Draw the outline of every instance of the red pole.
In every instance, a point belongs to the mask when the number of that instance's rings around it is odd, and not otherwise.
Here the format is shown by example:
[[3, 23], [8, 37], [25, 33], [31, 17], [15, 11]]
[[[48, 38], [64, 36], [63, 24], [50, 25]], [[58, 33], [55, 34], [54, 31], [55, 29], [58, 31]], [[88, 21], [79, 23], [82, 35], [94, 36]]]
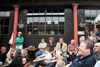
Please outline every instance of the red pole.
[[75, 45], [79, 44], [78, 43], [78, 29], [77, 16], [77, 10], [78, 4], [72, 4], [73, 8], [73, 13], [74, 25], [74, 35]]
[[13, 48], [15, 48], [15, 43], [14, 42], [16, 38], [17, 34], [17, 30], [18, 18], [19, 6], [20, 5], [15, 5], [13, 6], [15, 9], [15, 14], [14, 21], [13, 34]]

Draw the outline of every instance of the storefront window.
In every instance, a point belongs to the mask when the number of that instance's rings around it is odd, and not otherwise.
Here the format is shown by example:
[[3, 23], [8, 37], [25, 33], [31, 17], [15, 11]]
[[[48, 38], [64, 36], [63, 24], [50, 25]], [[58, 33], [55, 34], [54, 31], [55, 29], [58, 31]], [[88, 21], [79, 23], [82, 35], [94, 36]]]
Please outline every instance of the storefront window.
[[30, 32], [33, 34], [44, 35], [49, 35], [60, 34], [64, 34], [64, 28], [65, 16], [64, 18], [65, 14], [63, 9], [61, 10], [52, 10], [48, 9], [50, 10], [46, 9], [48, 10], [28, 10], [27, 17], [27, 35], [29, 31]]
[[0, 34], [9, 34], [9, 23], [10, 11], [0, 11]]
[[100, 13], [100, 10], [85, 10], [85, 22], [91, 24], [92, 24], [97, 15]]

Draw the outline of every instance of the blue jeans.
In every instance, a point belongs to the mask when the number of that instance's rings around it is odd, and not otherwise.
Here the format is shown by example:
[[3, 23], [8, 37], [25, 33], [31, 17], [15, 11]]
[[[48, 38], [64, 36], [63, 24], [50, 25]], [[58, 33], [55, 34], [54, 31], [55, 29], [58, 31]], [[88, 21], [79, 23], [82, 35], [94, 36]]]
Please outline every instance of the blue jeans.
[[45, 54], [45, 51], [37, 51], [35, 54], [35, 58], [39, 57], [37, 56], [39, 55], [41, 55]]
[[38, 62], [37, 62], [34, 67], [39, 67], [41, 64], [41, 66], [45, 66], [46, 65], [45, 60], [43, 60]]
[[67, 65], [67, 55], [64, 53], [62, 53], [63, 59], [65, 61], [65, 65]]

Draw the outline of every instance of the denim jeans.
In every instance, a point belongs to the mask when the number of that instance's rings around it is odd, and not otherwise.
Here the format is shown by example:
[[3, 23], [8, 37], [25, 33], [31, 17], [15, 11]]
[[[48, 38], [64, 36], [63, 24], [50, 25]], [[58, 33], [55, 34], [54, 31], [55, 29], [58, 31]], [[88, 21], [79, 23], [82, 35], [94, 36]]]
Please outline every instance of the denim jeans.
[[45, 51], [37, 51], [35, 54], [35, 58], [39, 57], [37, 56], [39, 55], [41, 55], [45, 54]]
[[41, 65], [42, 66], [46, 66], [45, 60], [44, 60], [37, 62], [34, 67], [39, 67]]

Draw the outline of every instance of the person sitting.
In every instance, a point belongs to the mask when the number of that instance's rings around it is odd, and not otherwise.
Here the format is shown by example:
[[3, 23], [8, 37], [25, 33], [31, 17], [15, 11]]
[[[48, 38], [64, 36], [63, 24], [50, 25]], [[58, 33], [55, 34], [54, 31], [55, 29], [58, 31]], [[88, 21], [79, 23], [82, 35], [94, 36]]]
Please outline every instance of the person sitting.
[[0, 56], [0, 61], [1, 67], [4, 63], [6, 58], [6, 47], [2, 46], [4, 47], [1, 47]]
[[58, 43], [56, 45], [56, 53], [58, 51], [62, 52], [63, 55], [66, 62], [64, 63], [67, 64], [67, 52], [66, 54], [67, 48], [67, 44], [65, 43], [64, 42], [63, 38], [60, 38]]
[[68, 49], [69, 59], [70, 63], [73, 59], [74, 58], [75, 58], [77, 51], [77, 49], [75, 45], [75, 40], [72, 39], [71, 42], [72, 43], [68, 45]]
[[26, 49], [22, 49], [21, 52], [22, 60], [24, 66], [27, 62], [28, 51]]
[[94, 32], [93, 31], [90, 31], [90, 36], [88, 36], [88, 38], [93, 44]]
[[54, 56], [47, 61], [46, 62], [47, 65], [44, 67], [55, 67], [57, 65], [57, 61], [60, 59], [61, 61], [63, 59], [61, 55], [60, 56], [61, 52], [57, 51], [55, 55], [52, 55]]
[[33, 62], [37, 62], [34, 67], [39, 67], [39, 65], [44, 66], [46, 66], [46, 61], [48, 61], [51, 57], [52, 59], [52, 56], [50, 52], [49, 53], [49, 49], [48, 46], [45, 50], [45, 54], [39, 56], [34, 60], [33, 61]]
[[5, 67], [23, 67], [22, 61], [21, 50], [19, 49], [17, 49], [15, 55], [15, 56], [11, 63], [7, 66], [2, 66]]
[[38, 48], [40, 50], [35, 53], [35, 58], [37, 58], [39, 54], [40, 55], [45, 54], [45, 51], [44, 51], [47, 46], [47, 44], [43, 38], [41, 39], [41, 43], [39, 43]]
[[54, 38], [53, 37], [49, 37], [49, 44], [48, 42], [47, 47], [51, 48], [50, 49], [50, 53], [53, 54], [54, 54], [56, 45], [54, 42]]
[[94, 56], [96, 60], [96, 61], [100, 60], [100, 43], [95, 43], [94, 50]]
[[82, 42], [79, 47], [79, 51], [81, 52], [81, 56], [80, 54], [76, 59], [75, 58], [73, 62], [63, 67], [94, 67], [94, 66], [96, 62], [96, 61], [92, 53], [93, 53], [93, 43], [88, 40], [86, 40]]

